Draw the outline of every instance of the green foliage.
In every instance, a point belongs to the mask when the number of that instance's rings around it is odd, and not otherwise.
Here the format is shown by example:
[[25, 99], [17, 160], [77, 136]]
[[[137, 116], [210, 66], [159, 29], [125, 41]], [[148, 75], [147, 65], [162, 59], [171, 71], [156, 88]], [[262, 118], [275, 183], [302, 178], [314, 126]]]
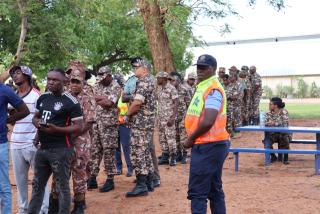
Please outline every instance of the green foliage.
[[299, 98], [305, 98], [307, 95], [308, 87], [307, 83], [302, 79], [304, 78], [299, 78], [301, 79], [298, 79], [297, 96]]
[[320, 88], [318, 88], [315, 82], [312, 82], [310, 90], [310, 97], [313, 98], [319, 98], [320, 96]]
[[275, 93], [276, 96], [281, 98], [285, 97], [285, 95], [284, 88], [282, 84], [278, 84], [276, 87], [276, 95]]
[[272, 89], [268, 86], [263, 86], [263, 99], [268, 99], [272, 98], [273, 94], [273, 93]]

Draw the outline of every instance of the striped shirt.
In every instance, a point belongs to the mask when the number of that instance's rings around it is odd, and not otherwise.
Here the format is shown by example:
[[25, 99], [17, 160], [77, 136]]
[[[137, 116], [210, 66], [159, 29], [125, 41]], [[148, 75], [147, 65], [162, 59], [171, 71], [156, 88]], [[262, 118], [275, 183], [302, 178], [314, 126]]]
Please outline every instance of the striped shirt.
[[33, 141], [35, 137], [37, 131], [36, 127], [32, 124], [32, 119], [35, 113], [35, 109], [36, 103], [41, 94], [40, 93], [37, 89], [33, 88], [34, 89], [31, 89], [29, 93], [23, 97], [21, 97], [27, 106], [30, 112], [30, 114], [26, 117], [20, 120], [15, 123], [11, 137], [11, 149], [22, 149], [33, 145]]

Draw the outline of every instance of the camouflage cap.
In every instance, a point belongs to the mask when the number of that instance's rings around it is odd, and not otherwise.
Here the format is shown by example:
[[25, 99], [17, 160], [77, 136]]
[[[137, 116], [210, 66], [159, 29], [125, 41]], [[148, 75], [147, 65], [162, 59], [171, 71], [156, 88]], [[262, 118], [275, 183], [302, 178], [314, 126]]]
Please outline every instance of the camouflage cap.
[[241, 70], [248, 71], [249, 69], [249, 67], [244, 65], [244, 66], [241, 67]]
[[151, 65], [147, 60], [140, 57], [135, 57], [137, 58], [133, 58], [131, 61], [132, 68], [133, 67], [141, 67], [141, 66], [151, 69], [152, 66]]
[[81, 81], [81, 82], [85, 80], [85, 73], [79, 70], [72, 70], [70, 77], [70, 80], [74, 79], [77, 80]]
[[67, 67], [66, 74], [70, 75], [73, 70], [78, 70], [82, 72], [85, 72], [86, 68], [86, 66], [78, 60], [71, 60], [68, 64], [68, 69]]
[[188, 75], [188, 79], [197, 79], [197, 75], [194, 73], [189, 73]]
[[159, 78], [163, 77], [164, 78], [168, 78], [168, 76], [169, 76], [167, 72], [161, 71], [157, 73], [156, 77]]
[[247, 71], [246, 70], [242, 70], [239, 72], [239, 76], [245, 75], [246, 76], [247, 75]]
[[234, 71], [237, 71], [238, 70], [236, 66], [232, 66], [229, 68], [229, 72], [230, 70]]
[[111, 69], [107, 66], [104, 66], [100, 68], [99, 69], [97, 74], [99, 75], [106, 74], [111, 74], [112, 73]]

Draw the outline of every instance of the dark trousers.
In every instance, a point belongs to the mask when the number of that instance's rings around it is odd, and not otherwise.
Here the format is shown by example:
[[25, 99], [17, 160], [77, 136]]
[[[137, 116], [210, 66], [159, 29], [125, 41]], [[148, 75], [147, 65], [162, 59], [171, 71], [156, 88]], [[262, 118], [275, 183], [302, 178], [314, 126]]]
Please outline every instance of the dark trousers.
[[120, 125], [119, 127], [118, 144], [119, 142], [118, 148], [117, 148], [115, 153], [116, 163], [116, 167], [118, 171], [122, 170], [121, 148], [122, 147], [126, 163], [129, 172], [130, 170], [130, 173], [133, 169], [130, 157], [130, 129], [123, 125]]
[[57, 192], [59, 192], [59, 214], [70, 213], [69, 206], [70, 208], [70, 189], [69, 185], [70, 171], [71, 160], [74, 154], [73, 148], [57, 148], [53, 149], [40, 149], [36, 152], [35, 159], [35, 163], [34, 176], [32, 184], [32, 197], [29, 205], [28, 214], [38, 214], [41, 208], [43, 200], [46, 185], [49, 178], [52, 173], [56, 180], [56, 184]]
[[207, 198], [210, 202], [211, 213], [218, 214], [226, 214], [225, 198], [224, 193], [222, 187], [222, 171], [224, 162], [228, 154], [228, 150], [230, 145], [229, 141], [221, 141], [212, 143], [199, 145], [195, 145], [192, 147], [191, 156], [190, 171], [189, 182], [188, 199], [191, 200], [191, 210], [193, 214], [207, 214]]

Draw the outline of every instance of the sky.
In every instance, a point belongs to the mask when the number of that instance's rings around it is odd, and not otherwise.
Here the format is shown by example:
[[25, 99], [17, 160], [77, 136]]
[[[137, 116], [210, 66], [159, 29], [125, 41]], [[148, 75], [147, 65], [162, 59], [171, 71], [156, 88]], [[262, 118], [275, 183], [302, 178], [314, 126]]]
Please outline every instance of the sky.
[[[320, 0], [285, 0], [286, 8], [282, 11], [278, 12], [266, 3], [266, 0], [257, 0], [257, 4], [253, 7], [249, 7], [248, 0], [230, 0], [241, 17], [231, 17], [218, 21], [202, 17], [193, 25], [193, 34], [206, 42], [229, 41], [244, 39], [250, 39], [301, 35], [320, 34], [320, 29], [319, 25], [320, 15], [318, 11], [320, 7]], [[296, 74], [319, 73], [320, 61], [317, 56], [320, 49], [320, 39], [309, 40], [281, 42], [227, 45], [196, 48], [191, 49], [195, 56], [194, 62], [198, 56], [205, 53], [211, 54], [217, 58], [218, 66], [230, 67], [235, 64], [239, 69], [243, 65], [256, 65], [262, 75], [277, 75]], [[215, 27], [221, 25], [226, 22], [232, 26], [232, 33], [222, 36]], [[188, 72], [195, 69], [191, 67]]]

